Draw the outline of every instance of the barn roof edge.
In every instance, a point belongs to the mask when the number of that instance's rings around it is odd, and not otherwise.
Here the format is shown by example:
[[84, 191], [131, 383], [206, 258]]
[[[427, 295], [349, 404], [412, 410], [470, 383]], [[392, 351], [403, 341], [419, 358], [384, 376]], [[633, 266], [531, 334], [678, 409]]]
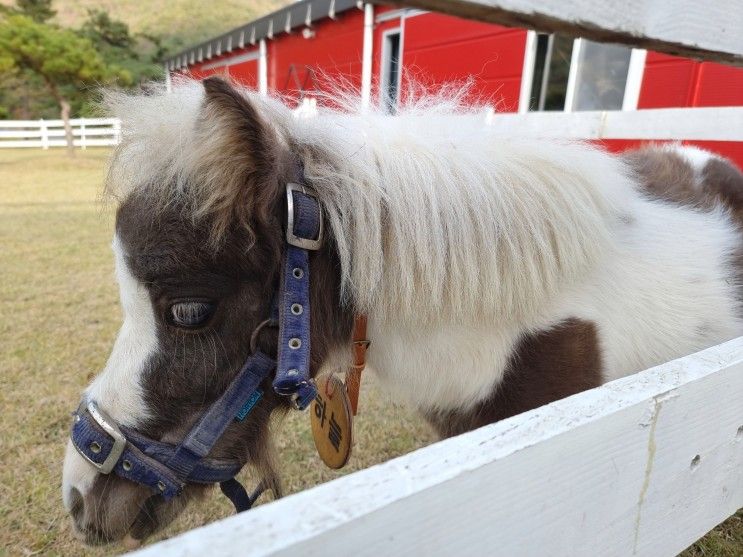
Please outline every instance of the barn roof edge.
[[163, 63], [168, 70], [180, 69], [201, 61], [239, 49], [256, 45], [261, 39], [270, 38], [282, 33], [306, 26], [319, 20], [339, 14], [355, 7], [362, 8], [365, 2], [358, 0], [301, 0], [208, 40], [185, 49], [165, 59]]

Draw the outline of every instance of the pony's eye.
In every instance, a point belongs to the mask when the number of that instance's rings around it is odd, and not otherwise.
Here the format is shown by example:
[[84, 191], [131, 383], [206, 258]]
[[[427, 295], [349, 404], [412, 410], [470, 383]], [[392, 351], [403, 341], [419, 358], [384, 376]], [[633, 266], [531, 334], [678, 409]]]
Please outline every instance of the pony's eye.
[[173, 324], [180, 327], [189, 328], [195, 328], [205, 324], [214, 311], [214, 304], [208, 302], [198, 301], [191, 301], [187, 302], [180, 302], [173, 304], [170, 308], [170, 319]]

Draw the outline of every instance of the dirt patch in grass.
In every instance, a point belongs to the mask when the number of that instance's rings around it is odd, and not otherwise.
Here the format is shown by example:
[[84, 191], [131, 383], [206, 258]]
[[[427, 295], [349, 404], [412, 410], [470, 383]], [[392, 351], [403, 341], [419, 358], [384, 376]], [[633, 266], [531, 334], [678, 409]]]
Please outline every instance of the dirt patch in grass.
[[[82, 390], [104, 365], [121, 319], [110, 248], [113, 216], [97, 202], [108, 152], [91, 150], [70, 159], [61, 151], [0, 151], [0, 403], [4, 418], [0, 421], [0, 555], [103, 555], [121, 551], [120, 547], [86, 548], [74, 539], [61, 504], [61, 469], [70, 416]], [[433, 434], [419, 418], [385, 400], [368, 374], [363, 387], [355, 451], [346, 473], [378, 463], [433, 441]], [[342, 475], [323, 468], [314, 451], [306, 414], [289, 414], [277, 437], [286, 491], [295, 492]], [[711, 556], [730, 557], [743, 555], [743, 522], [740, 512], [684, 553], [686, 557]], [[160, 537], [166, 537], [232, 514], [231, 505], [216, 492], [199, 506], [191, 508]]]

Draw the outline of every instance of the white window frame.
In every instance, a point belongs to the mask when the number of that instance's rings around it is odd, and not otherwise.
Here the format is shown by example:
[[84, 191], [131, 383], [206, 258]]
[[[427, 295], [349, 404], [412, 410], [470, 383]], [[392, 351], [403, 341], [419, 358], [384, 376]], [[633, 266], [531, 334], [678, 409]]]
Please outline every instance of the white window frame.
[[[636, 110], [644, 74], [647, 51], [643, 49], [632, 48], [622, 106], [622, 111]], [[533, 84], [536, 59], [538, 32], [529, 30], [527, 34], [518, 109], [519, 114], [529, 112], [530, 97]], [[584, 44], [584, 39], [578, 38], [574, 39], [565, 98], [564, 112], [573, 112], [574, 103], [579, 72], [580, 68], [578, 63], [580, 52]], [[541, 96], [545, 95], [545, 86], [549, 78], [549, 62], [551, 55], [553, 41], [551, 33], [545, 58], [546, 66], [542, 76]], [[541, 98], [538, 102], [539, 107], [542, 103]]]
[[646, 64], [647, 50], [643, 49], [633, 48], [631, 54], [622, 108], [623, 111], [637, 110], [642, 83]]
[[401, 21], [401, 26], [385, 30], [382, 34], [382, 48], [379, 71], [379, 84], [380, 104], [385, 105], [388, 88], [387, 73], [388, 65], [390, 61], [391, 53], [390, 53], [388, 37], [395, 34], [399, 35], [399, 50], [397, 84], [397, 97], [395, 100], [395, 108], [399, 104], [402, 82], [404, 41], [404, 28]]

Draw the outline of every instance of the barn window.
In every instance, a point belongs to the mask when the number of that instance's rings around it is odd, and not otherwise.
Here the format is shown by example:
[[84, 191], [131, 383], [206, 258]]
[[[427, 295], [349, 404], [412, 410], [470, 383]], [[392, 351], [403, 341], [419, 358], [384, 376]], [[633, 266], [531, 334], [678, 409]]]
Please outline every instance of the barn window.
[[632, 49], [618, 45], [598, 43], [584, 39], [574, 39], [558, 34], [538, 34], [533, 48], [533, 70], [529, 93], [529, 110], [538, 111], [563, 110], [567, 111], [594, 110], [618, 110], [626, 106], [625, 98], [632, 55]]
[[539, 34], [537, 38], [537, 48], [532, 85], [532, 110], [564, 110], [573, 44], [573, 40], [567, 37], [555, 34], [551, 35]]
[[398, 28], [384, 33], [383, 40], [380, 87], [383, 105], [389, 113], [395, 114], [398, 101], [401, 77], [401, 32]]

